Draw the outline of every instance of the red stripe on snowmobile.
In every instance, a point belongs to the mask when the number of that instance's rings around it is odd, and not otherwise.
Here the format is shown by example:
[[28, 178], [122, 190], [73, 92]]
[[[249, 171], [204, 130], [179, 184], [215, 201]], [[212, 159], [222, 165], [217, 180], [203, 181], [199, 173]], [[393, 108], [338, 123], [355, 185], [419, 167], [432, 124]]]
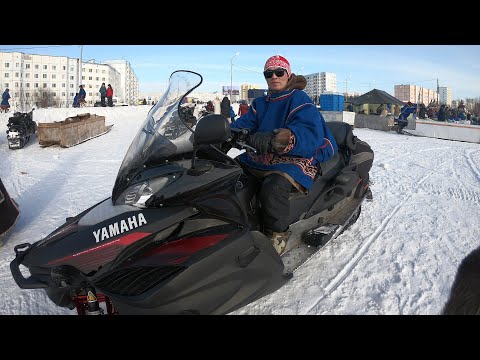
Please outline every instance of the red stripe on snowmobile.
[[141, 239], [151, 235], [151, 233], [141, 232], [135, 232], [101, 245], [85, 250], [75, 254], [69, 255], [65, 257], [59, 259], [53, 260], [48, 263], [50, 265], [55, 264], [61, 262], [66, 262], [80, 256], [96, 252], [95, 255], [101, 254], [104, 260], [106, 260], [104, 256], [115, 255], [125, 247]]

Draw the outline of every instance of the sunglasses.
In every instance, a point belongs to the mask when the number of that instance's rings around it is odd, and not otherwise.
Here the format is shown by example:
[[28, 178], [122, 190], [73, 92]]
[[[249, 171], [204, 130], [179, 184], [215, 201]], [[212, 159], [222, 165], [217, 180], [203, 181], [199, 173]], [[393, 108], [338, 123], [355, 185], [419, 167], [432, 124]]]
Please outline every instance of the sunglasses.
[[285, 75], [286, 71], [285, 69], [278, 69], [274, 70], [270, 70], [264, 71], [264, 77], [267, 79], [272, 78], [273, 74], [275, 74], [277, 78], [278, 77], [282, 77]]

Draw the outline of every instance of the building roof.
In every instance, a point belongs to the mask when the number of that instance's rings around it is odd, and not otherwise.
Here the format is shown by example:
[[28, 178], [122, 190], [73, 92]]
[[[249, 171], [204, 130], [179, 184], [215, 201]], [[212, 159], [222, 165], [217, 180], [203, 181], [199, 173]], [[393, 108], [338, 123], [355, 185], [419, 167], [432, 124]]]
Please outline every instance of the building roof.
[[370, 104], [389, 104], [396, 105], [394, 104], [402, 105], [405, 103], [382, 90], [374, 89], [356, 98], [351, 98], [350, 102], [355, 105]]

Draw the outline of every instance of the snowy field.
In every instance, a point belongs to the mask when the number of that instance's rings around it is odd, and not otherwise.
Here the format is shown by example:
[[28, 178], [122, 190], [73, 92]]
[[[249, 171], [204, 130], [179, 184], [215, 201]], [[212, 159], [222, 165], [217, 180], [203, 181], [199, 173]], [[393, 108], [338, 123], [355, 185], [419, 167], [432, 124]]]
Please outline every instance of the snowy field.
[[[480, 211], [480, 144], [399, 135], [393, 132], [386, 132], [355, 128], [354, 134], [370, 144], [375, 152], [375, 160], [370, 174], [373, 201], [364, 203], [359, 220], [343, 234], [329, 243], [295, 272], [294, 278], [279, 290], [233, 313], [238, 314], [306, 314], [311, 315], [334, 314], [439, 314], [447, 299], [458, 265], [467, 254], [480, 245], [480, 229], [478, 222]], [[114, 125], [109, 133], [70, 148], [40, 147], [35, 136], [21, 150], [8, 150], [6, 132], [9, 114], [0, 114], [0, 176], [9, 193], [18, 203], [21, 209], [21, 215], [15, 227], [0, 244], [0, 284], [2, 288], [0, 314], [75, 314], [75, 311], [57, 307], [48, 298], [43, 290], [21, 290], [11, 276], [9, 265], [14, 256], [13, 246], [21, 243], [38, 241], [63, 223], [66, 217], [74, 216], [89, 207], [110, 196], [117, 173], [126, 151], [151, 106], [132, 107], [65, 109], [40, 109], [34, 111], [34, 121], [39, 122], [63, 121], [68, 116], [87, 112], [106, 116], [106, 125]]]

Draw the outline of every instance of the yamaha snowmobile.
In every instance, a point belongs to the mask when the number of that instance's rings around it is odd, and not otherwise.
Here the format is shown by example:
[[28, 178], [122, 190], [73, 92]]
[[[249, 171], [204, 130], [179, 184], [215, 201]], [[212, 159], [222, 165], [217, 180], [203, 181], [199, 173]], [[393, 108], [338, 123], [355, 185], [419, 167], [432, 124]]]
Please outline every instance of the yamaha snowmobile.
[[9, 118], [7, 127], [8, 127], [7, 132], [6, 130], [9, 149], [20, 149], [24, 147], [28, 142], [31, 135], [35, 134], [37, 130], [37, 125], [35, 121], [33, 121], [33, 114], [34, 108], [30, 112], [26, 113], [15, 112], [12, 117]]
[[[110, 197], [71, 218], [45, 238], [34, 243], [23, 243], [15, 246], [16, 257], [10, 264], [12, 275], [19, 287], [25, 289], [43, 289], [56, 305], [76, 310], [80, 314], [226, 314], [277, 290], [294, 276], [294, 271], [317, 250], [336, 237], [358, 218], [363, 200], [371, 197], [368, 173], [373, 163], [373, 153], [368, 144], [354, 137], [350, 124], [329, 122], [339, 147], [339, 152], [324, 164], [309, 194], [291, 193], [290, 236], [285, 253], [280, 256], [267, 236], [262, 233], [256, 191], [236, 156], [245, 151], [256, 151], [248, 143], [248, 131], [244, 129], [230, 129], [230, 124], [224, 116], [211, 114], [193, 120], [189, 106], [182, 100], [203, 82], [202, 75], [186, 70], [172, 72], [167, 90], [150, 111], [128, 150], [121, 165]], [[27, 267], [31, 276], [25, 277], [19, 266]]]

